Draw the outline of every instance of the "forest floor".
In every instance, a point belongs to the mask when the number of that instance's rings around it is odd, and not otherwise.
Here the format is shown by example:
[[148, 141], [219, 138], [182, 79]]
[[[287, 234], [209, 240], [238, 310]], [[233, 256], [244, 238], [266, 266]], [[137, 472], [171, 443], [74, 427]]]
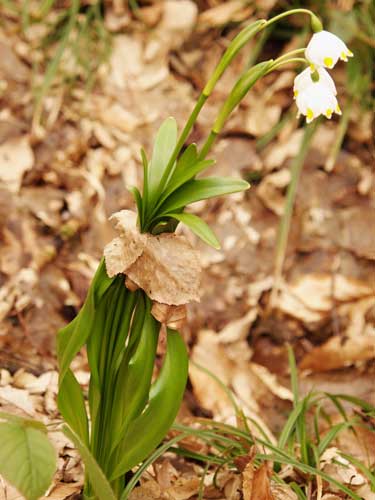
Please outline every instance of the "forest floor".
[[[113, 211], [135, 208], [126, 186], [142, 184], [140, 147], [150, 151], [156, 130], [167, 116], [173, 115], [181, 128], [226, 45], [243, 22], [268, 15], [276, 2], [201, 2], [202, 9], [189, 0], [150, 3], [136, 15], [118, 2], [109, 3], [103, 27], [111, 33], [111, 39], [86, 32], [65, 48], [50, 85], [43, 92], [47, 63], [56, 52], [57, 42], [51, 35], [57, 13], [25, 28], [18, 12], [3, 6], [0, 39], [0, 408], [9, 412], [41, 419], [46, 423], [60, 421], [56, 405], [57, 367], [55, 352], [56, 331], [77, 315], [104, 247], [114, 234], [108, 218]], [[335, 71], [341, 108], [351, 105], [344, 144], [334, 161], [328, 161], [341, 127], [338, 119], [322, 122], [315, 133], [300, 179], [279, 293], [273, 295], [276, 237], [290, 176], [290, 160], [298, 153], [303, 133], [296, 115], [292, 92], [295, 67], [285, 67], [259, 82], [233, 114], [213, 151], [215, 174], [243, 177], [253, 184], [248, 192], [194, 205], [194, 210], [214, 229], [223, 247], [217, 252], [185, 234], [201, 251], [203, 269], [201, 302], [190, 306], [183, 334], [191, 354], [189, 383], [178, 420], [191, 424], [198, 416], [236, 425], [233, 403], [218, 381], [198, 367], [204, 365], [230, 389], [242, 411], [273, 437], [277, 436], [293, 408], [286, 343], [293, 347], [298, 364], [301, 395], [306, 395], [311, 389], [354, 396], [375, 405], [375, 287], [375, 180], [372, 155], [371, 110], [361, 108], [361, 100], [347, 97], [345, 65], [340, 64]], [[168, 453], [146, 472], [140, 486], [132, 492], [131, 499], [198, 499], [204, 466]], [[61, 500], [77, 497], [83, 483], [82, 466], [77, 452], [61, 433], [51, 435], [59, 453], [59, 469], [47, 498]], [[200, 116], [189, 141], [200, 143], [209, 131], [221, 103], [259, 45], [250, 43], [227, 71]], [[211, 472], [205, 477], [203, 498], [234, 499], [294, 499], [292, 490], [275, 491], [272, 498], [249, 493], [245, 471], [224, 470], [214, 488]], [[261, 49], [259, 60], [303, 45], [310, 35], [301, 31], [304, 21], [292, 21], [282, 33], [271, 33]], [[367, 429], [357, 440], [347, 431], [334, 445], [375, 466], [375, 434]], [[310, 499], [331, 500], [345, 497], [325, 484], [319, 495], [312, 480]], [[363, 475], [357, 484], [333, 470], [343, 484], [355, 484], [365, 500], [375, 499]], [[83, 352], [73, 365], [82, 386], [88, 386], [88, 364]], [[22, 498], [8, 485], [0, 481], [0, 500]], [[325, 409], [334, 422], [340, 417], [336, 406], [327, 404]], [[105, 62], [91, 68], [91, 57]]]

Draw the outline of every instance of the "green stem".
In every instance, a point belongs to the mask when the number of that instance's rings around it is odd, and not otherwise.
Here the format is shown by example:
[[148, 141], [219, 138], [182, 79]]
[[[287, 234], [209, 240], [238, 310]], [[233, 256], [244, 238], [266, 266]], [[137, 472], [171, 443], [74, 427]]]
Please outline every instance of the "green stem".
[[301, 8], [296, 8], [298, 9], [294, 9], [281, 13], [267, 21], [267, 26], [269, 26], [274, 23], [285, 17], [292, 15], [301, 13], [308, 14], [311, 18], [312, 23], [315, 23], [320, 24], [318, 31], [322, 29], [320, 20], [319, 19], [313, 12], [307, 9]]
[[246, 71], [238, 80], [234, 86], [230, 94], [220, 109], [218, 115], [210, 132], [199, 154], [199, 161], [203, 160], [209, 152], [218, 135], [222, 129], [225, 122], [231, 113], [257, 81], [265, 75], [285, 64], [300, 62], [306, 62], [304, 58], [290, 57], [305, 51], [304, 47], [300, 49], [297, 49], [280, 57], [274, 61], [262, 62]]
[[305, 58], [301, 58], [296, 57], [288, 59], [287, 59], [277, 62], [277, 59], [275, 62], [270, 68], [267, 72], [267, 74], [268, 74], [274, 70], [286, 64], [293, 63], [307, 63], [307, 61]]
[[325, 166], [328, 171], [332, 170], [335, 164], [337, 157], [339, 153], [347, 130], [350, 118], [351, 110], [353, 103], [353, 97], [351, 97], [346, 104], [338, 127], [336, 133], [336, 138], [328, 157], [326, 161]]
[[288, 187], [284, 211], [279, 226], [276, 245], [276, 252], [274, 268], [274, 284], [270, 300], [271, 308], [274, 303], [279, 289], [282, 275], [283, 266], [285, 258], [290, 226], [300, 174], [314, 134], [317, 128], [318, 121], [315, 121], [312, 125], [306, 126], [302, 142], [298, 154], [294, 159], [291, 166], [291, 181]]

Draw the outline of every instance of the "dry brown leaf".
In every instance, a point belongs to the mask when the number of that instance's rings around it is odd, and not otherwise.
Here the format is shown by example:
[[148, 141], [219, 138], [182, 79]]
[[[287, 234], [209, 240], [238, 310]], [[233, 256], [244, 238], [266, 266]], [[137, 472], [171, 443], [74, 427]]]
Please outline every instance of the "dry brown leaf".
[[276, 483], [273, 481], [271, 481], [271, 490], [274, 500], [298, 500], [298, 497], [296, 493], [286, 484], [282, 484]]
[[274, 144], [266, 149], [264, 160], [264, 164], [267, 170], [271, 170], [282, 166], [285, 161], [289, 158], [293, 157], [297, 155], [299, 150], [303, 134], [303, 129], [299, 129], [294, 131], [291, 136], [286, 139], [285, 141]]
[[256, 137], [260, 137], [267, 133], [279, 120], [281, 115], [281, 106], [274, 104], [267, 104], [264, 99], [258, 97], [255, 101], [253, 106], [249, 108], [246, 116], [245, 129], [247, 132]]
[[28, 79], [30, 70], [26, 64], [22, 63], [10, 46], [2, 41], [0, 43], [0, 76], [3, 78], [19, 82], [24, 82]]
[[277, 299], [277, 307], [282, 311], [307, 323], [319, 321], [328, 313], [329, 313], [337, 302], [343, 303], [356, 300], [366, 300], [374, 294], [373, 287], [360, 280], [345, 276], [341, 274], [321, 273], [311, 273], [302, 275], [297, 278], [290, 284], [283, 284], [279, 295]]
[[33, 152], [29, 144], [29, 140], [27, 136], [20, 136], [15, 138], [11, 138], [0, 146], [0, 186], [2, 185], [10, 191], [17, 194], [21, 186], [23, 176], [26, 171], [31, 169], [34, 163], [34, 157]]
[[70, 483], [66, 484], [64, 483], [60, 483], [56, 484], [47, 496], [43, 496], [40, 500], [66, 500], [71, 498], [75, 494], [79, 494], [82, 489], [82, 483], [78, 482], [79, 483]]
[[375, 208], [367, 206], [354, 206], [341, 212], [341, 217], [342, 230], [336, 234], [333, 235], [335, 241], [343, 247], [353, 252], [360, 257], [375, 260]]
[[[353, 465], [347, 460], [341, 456], [338, 449], [334, 447], [330, 447], [324, 452], [320, 459], [320, 465], [323, 471], [335, 479], [342, 484], [344, 484], [357, 487], [366, 484], [366, 480], [363, 475], [359, 473]], [[335, 491], [334, 487], [330, 487]]]
[[266, 176], [257, 189], [257, 194], [267, 208], [268, 208], [278, 215], [281, 216], [284, 210], [285, 198], [283, 192], [284, 188], [289, 184], [291, 176], [289, 169], [282, 169]]
[[267, 464], [263, 464], [257, 469], [255, 469], [253, 461], [250, 461], [246, 466], [242, 474], [243, 482], [242, 484], [243, 488], [243, 494], [244, 500], [274, 500], [274, 496], [272, 494], [270, 484], [270, 476]]
[[231, 0], [206, 10], [198, 16], [198, 28], [206, 28], [219, 27], [231, 22], [238, 22], [248, 18], [255, 8], [251, 7], [247, 7], [242, 0]]
[[188, 478], [182, 477], [176, 480], [173, 485], [165, 490], [165, 492], [170, 500], [187, 500], [197, 494], [199, 490], [200, 483], [200, 479], [197, 477], [192, 477]]
[[157, 500], [162, 498], [162, 492], [160, 487], [157, 482], [153, 480], [149, 480], [140, 486], [132, 490], [129, 496], [129, 500]]
[[107, 272], [110, 277], [120, 273], [125, 273], [136, 285], [144, 290], [151, 299], [162, 304], [175, 305], [182, 305], [192, 301], [199, 301], [200, 269], [198, 254], [184, 237], [176, 234], [163, 234], [156, 236], [145, 234], [140, 234], [136, 226], [136, 214], [130, 211], [124, 210], [113, 215], [111, 219], [115, 221], [115, 226], [120, 235], [107, 245], [104, 250]]
[[356, 338], [344, 338], [337, 336], [331, 338], [324, 344], [313, 349], [305, 355], [300, 364], [301, 369], [307, 369], [315, 371], [326, 371], [345, 367], [357, 362], [372, 360], [375, 356], [375, 332], [365, 335], [361, 335]]
[[161, 304], [155, 301], [154, 301], [152, 306], [151, 313], [160, 323], [165, 324], [170, 328], [178, 330], [183, 326], [186, 320], [187, 311], [185, 305], [176, 306], [172, 306], [165, 304]]
[[342, 497], [340, 497], [334, 494], [329, 494], [331, 493], [327, 494], [326, 494], [322, 496], [321, 500], [342, 500]]
[[361, 499], [366, 500], [375, 500], [375, 495], [374, 491], [372, 491], [371, 487], [369, 484], [365, 484], [359, 488], [356, 488], [356, 493]]
[[171, 49], [176, 50], [187, 40], [192, 31], [197, 19], [198, 9], [196, 4], [190, 0], [168, 0], [163, 3], [163, 13], [161, 21], [155, 35], [163, 41], [164, 49]]
[[219, 339], [222, 343], [226, 343], [237, 342], [235, 341], [246, 339], [249, 333], [249, 329], [255, 320], [257, 316], [258, 312], [257, 308], [252, 308], [246, 315], [227, 324], [218, 334]]

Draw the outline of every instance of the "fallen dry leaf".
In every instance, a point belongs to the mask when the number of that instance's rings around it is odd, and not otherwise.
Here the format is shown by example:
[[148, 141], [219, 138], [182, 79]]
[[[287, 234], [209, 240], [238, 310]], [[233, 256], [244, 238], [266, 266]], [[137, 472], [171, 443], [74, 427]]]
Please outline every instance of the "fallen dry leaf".
[[204, 29], [223, 26], [229, 22], [237, 21], [238, 22], [248, 18], [255, 8], [246, 6], [242, 0], [231, 0], [206, 10], [198, 16], [198, 28]]
[[324, 345], [313, 348], [310, 352], [305, 355], [300, 364], [300, 369], [307, 369], [315, 371], [326, 371], [345, 367], [357, 362], [361, 362], [373, 359], [375, 356], [375, 332], [369, 332], [369, 334], [361, 335], [356, 338], [344, 338], [337, 336], [330, 338]]
[[[341, 483], [344, 484], [357, 487], [365, 484], [366, 480], [363, 475], [359, 473], [353, 465], [347, 460], [341, 456], [338, 449], [334, 447], [331, 447], [326, 450], [320, 458], [320, 465], [323, 471]], [[335, 486], [330, 487], [335, 491]]]
[[136, 285], [144, 290], [151, 299], [162, 304], [175, 305], [183, 305], [191, 301], [199, 301], [200, 269], [198, 254], [183, 236], [167, 233], [156, 236], [145, 234], [140, 234], [136, 225], [136, 213], [124, 210], [110, 217], [115, 221], [115, 226], [120, 235], [107, 245], [104, 250], [107, 272], [110, 277], [120, 273], [126, 274]]
[[276, 483], [273, 481], [271, 481], [271, 490], [273, 497], [274, 500], [298, 500], [298, 497], [296, 493], [286, 484], [280, 484]]
[[244, 500], [275, 500], [271, 492], [270, 481], [270, 473], [267, 464], [263, 464], [257, 469], [254, 468], [254, 464], [252, 459], [246, 466], [242, 474], [243, 480], [243, 494]]
[[3, 186], [10, 191], [14, 193], [18, 192], [21, 186], [22, 178], [25, 172], [31, 169], [34, 163], [34, 157], [33, 152], [29, 144], [29, 140], [27, 136], [19, 136], [21, 137], [11, 138], [0, 146], [0, 186]]

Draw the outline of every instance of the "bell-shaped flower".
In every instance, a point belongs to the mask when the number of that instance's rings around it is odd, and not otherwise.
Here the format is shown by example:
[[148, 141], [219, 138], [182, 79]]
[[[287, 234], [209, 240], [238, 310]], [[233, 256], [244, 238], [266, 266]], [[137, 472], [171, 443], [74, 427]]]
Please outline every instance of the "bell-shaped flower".
[[312, 74], [309, 68], [307, 68], [295, 77], [293, 90], [295, 99], [301, 92], [303, 92], [312, 85], [319, 83], [325, 86], [335, 97], [337, 93], [334, 81], [327, 71], [322, 67], [318, 67], [315, 73], [316, 74]]
[[307, 123], [309, 123], [319, 116], [323, 115], [330, 119], [333, 113], [341, 114], [341, 111], [334, 93], [322, 82], [319, 81], [307, 87], [296, 96], [296, 103], [299, 113], [306, 116]]
[[352, 57], [353, 54], [339, 37], [327, 31], [323, 30], [313, 35], [306, 49], [305, 54], [306, 58], [310, 63], [312, 72], [318, 67], [323, 66], [329, 68], [333, 68], [339, 59], [347, 61], [348, 57]]

